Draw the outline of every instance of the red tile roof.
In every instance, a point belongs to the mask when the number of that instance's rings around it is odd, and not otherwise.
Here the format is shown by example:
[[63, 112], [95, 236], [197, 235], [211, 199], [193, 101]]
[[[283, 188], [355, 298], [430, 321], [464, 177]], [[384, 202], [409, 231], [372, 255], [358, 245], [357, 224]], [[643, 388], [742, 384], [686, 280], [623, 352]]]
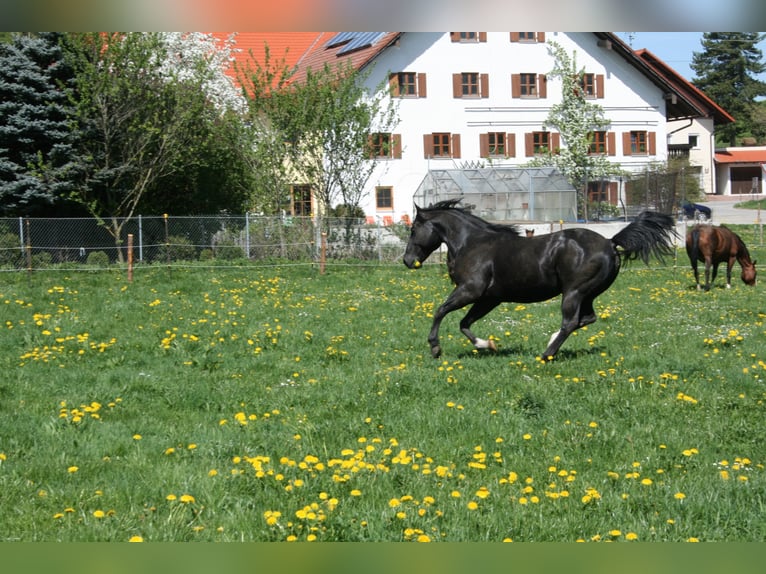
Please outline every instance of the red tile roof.
[[[324, 43], [336, 34], [332, 32], [239, 32], [234, 34], [235, 42], [235, 59], [238, 65], [243, 66], [252, 65], [253, 61], [264, 64], [266, 49], [268, 47], [271, 63], [277, 64], [283, 61], [288, 68], [296, 66], [307, 53]], [[226, 40], [232, 33], [228, 32], [212, 32], [213, 36], [222, 41]]]
[[[349, 38], [340, 43], [330, 44], [337, 34], [331, 34], [323, 38], [322, 42], [312, 47], [300, 61], [296, 73], [295, 80], [299, 81], [305, 74], [307, 69], [319, 70], [326, 64], [333, 64], [348, 61], [355, 69], [360, 70], [368, 64], [381, 52], [396, 42], [402, 32], [370, 33], [358, 32], [360, 33], [349, 33]], [[362, 36], [366, 36], [374, 41], [370, 44], [362, 42], [358, 48], [353, 48], [352, 41]]]
[[715, 152], [715, 161], [718, 163], [766, 163], [766, 148], [752, 149], [743, 148], [745, 149], [732, 149], [720, 150]]
[[640, 58], [659, 74], [663, 76], [670, 83], [672, 87], [684, 97], [692, 102], [704, 115], [712, 116], [716, 124], [732, 123], [736, 120], [725, 110], [719, 106], [703, 92], [676, 72], [656, 56], [646, 49], [640, 49], [635, 51], [636, 55]]

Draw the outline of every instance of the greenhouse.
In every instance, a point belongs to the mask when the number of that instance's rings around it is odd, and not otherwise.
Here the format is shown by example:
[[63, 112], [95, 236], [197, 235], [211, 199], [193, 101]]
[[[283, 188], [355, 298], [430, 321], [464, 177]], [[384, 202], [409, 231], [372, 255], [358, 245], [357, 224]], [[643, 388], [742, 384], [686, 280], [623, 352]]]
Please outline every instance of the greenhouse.
[[537, 168], [481, 167], [477, 168], [430, 170], [415, 192], [413, 200], [417, 205], [425, 207], [440, 201], [461, 198], [464, 206], [469, 208], [477, 215], [489, 221], [498, 222], [536, 221], [540, 222], [559, 221], [575, 221], [577, 217], [577, 192], [563, 174], [555, 168], [547, 167]]

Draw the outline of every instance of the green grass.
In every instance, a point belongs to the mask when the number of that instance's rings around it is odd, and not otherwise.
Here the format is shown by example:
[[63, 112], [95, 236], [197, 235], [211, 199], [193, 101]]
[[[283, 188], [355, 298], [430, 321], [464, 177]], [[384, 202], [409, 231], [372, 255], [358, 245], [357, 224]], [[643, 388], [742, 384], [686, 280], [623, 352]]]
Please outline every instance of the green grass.
[[[680, 252], [676, 266], [630, 264], [596, 304], [600, 320], [568, 339], [555, 362], [543, 363], [539, 356], [560, 320], [559, 302], [502, 306], [476, 325], [475, 333], [496, 338], [498, 352], [475, 352], [456, 327], [463, 312], [450, 314], [441, 327], [443, 358], [432, 360], [426, 340], [433, 311], [452, 289], [442, 264], [411, 272], [402, 266], [329, 266], [325, 276], [306, 266], [177, 269], [139, 268], [129, 284], [123, 272], [43, 272], [0, 276], [0, 369], [0, 539], [8, 541], [126, 541], [136, 535], [147, 541], [404, 541], [559, 541], [594, 540], [683, 541], [758, 541], [766, 538], [766, 425], [766, 327], [766, 308], [760, 286], [748, 288], [737, 279], [728, 291], [720, 278], [709, 293], [695, 291], [686, 255]], [[766, 259], [759, 247], [750, 247], [756, 259]]]

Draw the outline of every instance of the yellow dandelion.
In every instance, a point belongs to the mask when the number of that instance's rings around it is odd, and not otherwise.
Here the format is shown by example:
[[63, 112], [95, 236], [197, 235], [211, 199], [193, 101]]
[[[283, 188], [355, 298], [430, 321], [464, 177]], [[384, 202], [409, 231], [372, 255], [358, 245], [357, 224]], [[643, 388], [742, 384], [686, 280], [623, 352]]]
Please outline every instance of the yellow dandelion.
[[133, 543], [137, 543], [144, 542], [144, 540], [142, 536], [138, 535], [133, 535], [129, 540], [129, 542]]
[[74, 473], [76, 473], [79, 469], [79, 467], [75, 466], [69, 466], [67, 470], [69, 474]]
[[478, 509], [478, 503], [474, 501], [470, 501], [467, 505], [467, 508], [470, 510], [474, 510]]
[[629, 532], [625, 534], [625, 539], [629, 541], [634, 541], [638, 539], [638, 535], [634, 532]]
[[678, 500], [682, 500], [686, 498], [686, 495], [682, 492], [677, 492], [674, 494], [674, 498]]
[[192, 495], [188, 494], [184, 494], [179, 498], [180, 502], [187, 504], [194, 503], [195, 499]]
[[361, 496], [362, 492], [360, 490], [356, 489], [352, 490], [351, 489], [350, 495], [356, 497], [357, 497]]
[[104, 518], [106, 515], [104, 511], [102, 510], [97, 510], [93, 512], [93, 516], [96, 518]]

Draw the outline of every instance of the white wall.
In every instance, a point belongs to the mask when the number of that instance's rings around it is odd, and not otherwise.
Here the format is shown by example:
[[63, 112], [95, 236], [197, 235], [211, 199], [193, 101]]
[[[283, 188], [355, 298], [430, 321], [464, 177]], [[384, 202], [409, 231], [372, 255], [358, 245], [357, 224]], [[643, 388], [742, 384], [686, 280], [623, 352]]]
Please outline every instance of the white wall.
[[[425, 72], [427, 76], [427, 98], [398, 99], [400, 123], [391, 131], [402, 135], [402, 158], [382, 161], [369, 181], [362, 207], [368, 215], [393, 215], [396, 221], [404, 214], [413, 215], [412, 196], [430, 168], [453, 168], [480, 161], [479, 134], [494, 130], [516, 133], [516, 156], [493, 164], [524, 165], [530, 160], [524, 155], [524, 133], [541, 130], [550, 107], [561, 100], [560, 80], [548, 78], [546, 99], [511, 99], [511, 74], [528, 72], [548, 74], [554, 65], [548, 51], [547, 41], [557, 42], [571, 55], [574, 51], [578, 65], [587, 72], [605, 75], [605, 98], [596, 100], [612, 123], [606, 130], [616, 132], [617, 155], [611, 159], [627, 170], [641, 170], [648, 162], [665, 161], [668, 152], [665, 132], [665, 104], [662, 91], [615, 52], [598, 46], [594, 33], [546, 33], [546, 44], [511, 43], [509, 32], [487, 32], [487, 43], [452, 43], [448, 33], [414, 33], [403, 33], [397, 46], [390, 47], [376, 58], [368, 82], [370, 90], [387, 79], [389, 72]], [[432, 132], [461, 133], [461, 159], [424, 159], [423, 135]], [[476, 72], [489, 74], [489, 98], [473, 99], [455, 99], [452, 93], [452, 73]], [[621, 133], [632, 130], [657, 132], [655, 156], [623, 156]], [[394, 187], [394, 213], [376, 211], [374, 190], [377, 185]]]

